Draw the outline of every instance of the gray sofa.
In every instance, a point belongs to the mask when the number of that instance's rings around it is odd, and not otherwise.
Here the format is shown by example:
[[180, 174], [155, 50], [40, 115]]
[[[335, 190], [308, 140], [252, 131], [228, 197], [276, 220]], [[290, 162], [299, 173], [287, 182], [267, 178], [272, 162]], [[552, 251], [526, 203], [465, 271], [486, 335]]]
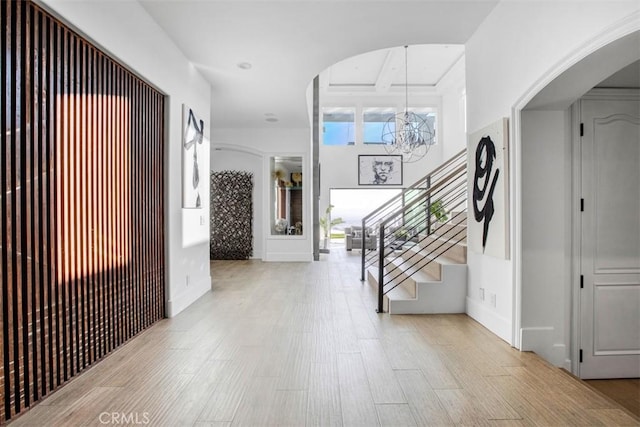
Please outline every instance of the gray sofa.
[[362, 240], [364, 237], [365, 249], [368, 250], [377, 250], [377, 235], [375, 235], [371, 229], [366, 229], [363, 234], [361, 226], [350, 226], [344, 228], [345, 234], [345, 242], [346, 250], [350, 251], [353, 249], [362, 249]]

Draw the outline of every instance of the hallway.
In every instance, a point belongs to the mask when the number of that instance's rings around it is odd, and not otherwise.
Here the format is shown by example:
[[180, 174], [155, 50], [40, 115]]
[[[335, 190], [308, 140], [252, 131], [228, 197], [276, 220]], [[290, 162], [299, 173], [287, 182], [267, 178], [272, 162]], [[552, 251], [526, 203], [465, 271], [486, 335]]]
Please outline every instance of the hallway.
[[14, 426], [55, 426], [144, 424], [154, 426], [304, 425], [387, 426], [413, 425], [640, 425], [628, 412], [562, 371], [551, 366], [532, 353], [520, 353], [465, 315], [392, 316], [376, 314], [374, 290], [359, 281], [359, 253], [336, 248], [315, 263], [263, 263], [259, 261], [237, 261], [211, 262], [214, 289], [174, 319], [163, 319], [9, 425]]

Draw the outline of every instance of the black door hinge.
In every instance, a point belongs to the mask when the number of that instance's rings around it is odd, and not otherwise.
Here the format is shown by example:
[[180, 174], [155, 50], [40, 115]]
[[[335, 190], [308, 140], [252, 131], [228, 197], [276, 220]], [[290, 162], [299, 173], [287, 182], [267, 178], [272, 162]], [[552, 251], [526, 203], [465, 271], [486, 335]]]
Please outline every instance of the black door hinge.
[[580, 123], [580, 135], [581, 137], [584, 136], [584, 123]]
[[584, 212], [584, 199], [582, 198], [580, 202], [580, 206], [581, 212]]
[[582, 363], [583, 363], [583, 351], [581, 348], [579, 351], [579, 362]]
[[580, 277], [580, 287], [581, 289], [584, 288], [584, 277], [582, 274]]

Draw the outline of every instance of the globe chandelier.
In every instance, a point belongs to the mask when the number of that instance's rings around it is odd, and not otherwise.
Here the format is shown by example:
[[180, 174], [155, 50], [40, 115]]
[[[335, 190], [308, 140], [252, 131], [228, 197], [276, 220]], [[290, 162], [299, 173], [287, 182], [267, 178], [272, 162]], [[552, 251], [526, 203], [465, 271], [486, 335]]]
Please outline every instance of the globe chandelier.
[[408, 89], [408, 46], [405, 45], [405, 107], [404, 112], [395, 114], [393, 117], [389, 118], [383, 126], [382, 135], [382, 139], [385, 148], [388, 154], [401, 155], [404, 163], [416, 162], [424, 157], [433, 143], [435, 136], [435, 131], [427, 121], [426, 117], [422, 117], [409, 110]]

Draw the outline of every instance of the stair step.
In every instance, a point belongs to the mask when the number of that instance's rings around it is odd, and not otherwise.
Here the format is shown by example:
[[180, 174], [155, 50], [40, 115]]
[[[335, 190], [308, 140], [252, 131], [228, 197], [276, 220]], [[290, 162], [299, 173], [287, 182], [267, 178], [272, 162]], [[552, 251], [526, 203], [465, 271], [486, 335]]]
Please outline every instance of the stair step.
[[[445, 250], [444, 255], [462, 264], [466, 263], [467, 257], [467, 247], [466, 242], [458, 242]], [[450, 244], [453, 243], [439, 236], [435, 236], [421, 236], [419, 245], [421, 250], [425, 253], [428, 253], [443, 244]], [[442, 250], [445, 246], [438, 248], [438, 250]]]
[[438, 264], [437, 267], [430, 269], [424, 269], [422, 265], [418, 265], [410, 266], [406, 263], [403, 264], [403, 258], [396, 258], [390, 262], [388, 269], [392, 277], [400, 273], [400, 278], [411, 277], [416, 282], [421, 282], [440, 281], [440, 267], [436, 259], [432, 264]]
[[394, 295], [386, 300], [385, 307], [389, 314], [460, 313], [465, 312], [466, 306], [467, 280], [467, 266], [460, 264], [443, 265], [444, 272], [442, 282], [434, 282], [416, 283], [416, 293], [414, 298], [410, 298]]
[[466, 223], [457, 224], [447, 223], [443, 224], [439, 224], [434, 227], [431, 234], [435, 237], [440, 237], [448, 240], [453, 239], [458, 240], [464, 237], [463, 241], [467, 242], [466, 241]]
[[[383, 296], [383, 309], [385, 312], [389, 312], [389, 300], [395, 300], [402, 301], [415, 299], [416, 292], [415, 283], [412, 279], [406, 279], [397, 286], [393, 286], [393, 281], [389, 282], [385, 284], [385, 289], [391, 289]], [[367, 270], [367, 281], [377, 292], [378, 286], [378, 279], [377, 281], [378, 272], [377, 268], [371, 268]]]

